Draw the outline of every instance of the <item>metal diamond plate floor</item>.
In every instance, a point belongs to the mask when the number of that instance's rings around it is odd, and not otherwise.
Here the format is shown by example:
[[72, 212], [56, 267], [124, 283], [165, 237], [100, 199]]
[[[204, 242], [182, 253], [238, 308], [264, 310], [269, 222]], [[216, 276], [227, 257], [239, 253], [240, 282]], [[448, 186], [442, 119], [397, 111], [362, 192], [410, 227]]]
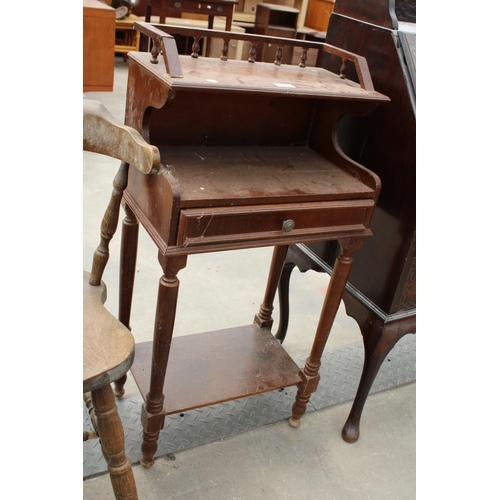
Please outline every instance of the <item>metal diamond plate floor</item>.
[[[165, 426], [160, 435], [157, 456], [161, 456], [244, 432], [254, 428], [287, 419], [290, 415], [297, 388], [292, 387], [174, 415], [166, 416]], [[312, 395], [307, 411], [315, 411], [354, 399], [362, 370], [364, 353], [363, 344], [359, 343], [324, 353], [320, 370], [321, 378], [317, 391]], [[406, 335], [394, 347], [384, 362], [371, 389], [371, 393], [377, 392], [415, 381], [416, 377], [416, 335]], [[141, 455], [142, 428], [140, 418], [143, 401], [140, 396], [117, 401], [118, 410], [124, 426], [127, 455], [133, 463], [139, 462]], [[107, 471], [107, 466], [101, 451], [98, 438], [83, 443], [83, 476], [87, 478]], [[84, 404], [84, 429], [91, 429], [91, 424]], [[295, 360], [299, 366], [304, 366], [306, 357]]]

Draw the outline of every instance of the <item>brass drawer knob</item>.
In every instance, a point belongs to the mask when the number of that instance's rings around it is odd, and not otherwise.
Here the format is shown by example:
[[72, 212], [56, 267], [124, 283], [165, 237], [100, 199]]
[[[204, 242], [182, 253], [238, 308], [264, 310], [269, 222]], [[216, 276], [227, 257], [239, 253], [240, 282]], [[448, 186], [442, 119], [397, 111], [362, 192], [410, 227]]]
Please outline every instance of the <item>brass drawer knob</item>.
[[175, 2], [174, 5], [174, 7], [178, 9], [181, 8], [181, 3], [179, 2]]
[[283, 232], [288, 233], [286, 232], [290, 232], [295, 226], [295, 224], [294, 220], [290, 219], [283, 221], [282, 228]]

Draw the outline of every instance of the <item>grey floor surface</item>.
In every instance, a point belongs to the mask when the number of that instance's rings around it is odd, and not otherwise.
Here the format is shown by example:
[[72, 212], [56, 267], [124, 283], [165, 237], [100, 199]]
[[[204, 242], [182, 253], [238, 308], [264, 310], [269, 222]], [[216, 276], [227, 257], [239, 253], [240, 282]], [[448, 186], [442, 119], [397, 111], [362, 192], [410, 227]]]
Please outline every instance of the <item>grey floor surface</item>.
[[[370, 395], [366, 404], [361, 425], [361, 437], [356, 444], [346, 444], [339, 435], [352, 403], [347, 402], [306, 413], [299, 429], [291, 429], [283, 419], [236, 435], [175, 452], [175, 457], [159, 457], [153, 469], [145, 470], [135, 463], [134, 470], [140, 499], [219, 499], [223, 500], [286, 499], [411, 499], [416, 497], [416, 383], [413, 382]], [[255, 249], [190, 256], [187, 267], [178, 275], [181, 282], [175, 336], [251, 323], [262, 299], [272, 248]], [[308, 354], [328, 280], [325, 274], [293, 271], [290, 301], [291, 311], [289, 333], [284, 346], [292, 358], [297, 359]], [[89, 270], [93, 252], [98, 243], [100, 219], [108, 202], [112, 180], [118, 165], [118, 161], [84, 152], [84, 234], [83, 267]], [[156, 291], [160, 273], [155, 247], [141, 229], [136, 284], [132, 318], [132, 329], [137, 342], [151, 339]], [[115, 63], [115, 84], [113, 93], [86, 93], [85, 98], [100, 100], [118, 120], [123, 121], [128, 64], [117, 56]], [[361, 343], [361, 334], [355, 321], [340, 308], [326, 348], [328, 352]], [[104, 277], [109, 289], [107, 307], [116, 314], [118, 255], [120, 233], [120, 228], [111, 245], [111, 258]], [[84, 499], [112, 499], [113, 495], [107, 473], [83, 480]], [[130, 376], [125, 399], [139, 397], [138, 390]], [[276, 303], [275, 318], [280, 314]]]

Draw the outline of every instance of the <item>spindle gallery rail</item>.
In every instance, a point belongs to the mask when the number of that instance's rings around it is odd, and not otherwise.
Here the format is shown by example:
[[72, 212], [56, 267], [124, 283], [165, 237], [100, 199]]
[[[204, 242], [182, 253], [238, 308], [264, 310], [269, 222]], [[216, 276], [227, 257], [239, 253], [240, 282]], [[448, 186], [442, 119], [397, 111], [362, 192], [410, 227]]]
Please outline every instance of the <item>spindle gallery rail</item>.
[[224, 40], [220, 58], [223, 62], [228, 60], [229, 45], [231, 41], [243, 41], [250, 42], [251, 46], [248, 59], [249, 63], [256, 63], [257, 47], [261, 44], [269, 44], [277, 46], [276, 58], [274, 64], [280, 66], [284, 47], [298, 47], [302, 49], [299, 67], [306, 68], [307, 54], [310, 49], [314, 49], [337, 56], [341, 59], [341, 65], [339, 71], [339, 77], [345, 78], [345, 72], [348, 61], [354, 64], [361, 88], [367, 90], [374, 90], [366, 59], [360, 56], [325, 43], [302, 40], [223, 31], [136, 22], [134, 27], [152, 40], [151, 47], [152, 63], [158, 63], [158, 56], [162, 54], [167, 72], [171, 78], [182, 78], [183, 74], [175, 40], [173, 34], [193, 37], [191, 57], [198, 58], [200, 54], [200, 39], [205, 38], [218, 38]]

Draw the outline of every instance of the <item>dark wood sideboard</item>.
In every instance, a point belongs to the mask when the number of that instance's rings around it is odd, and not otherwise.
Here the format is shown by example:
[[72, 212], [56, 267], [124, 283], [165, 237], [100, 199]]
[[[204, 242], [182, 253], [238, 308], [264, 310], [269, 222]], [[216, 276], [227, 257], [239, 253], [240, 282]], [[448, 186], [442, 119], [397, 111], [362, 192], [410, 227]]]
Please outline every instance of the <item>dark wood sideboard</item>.
[[[375, 88], [391, 98], [391, 104], [382, 106], [366, 117], [345, 117], [338, 127], [338, 142], [348, 156], [378, 174], [382, 183], [381, 193], [371, 224], [374, 234], [356, 254], [355, 260], [343, 298], [347, 313], [357, 321], [362, 332], [365, 351], [364, 366], [357, 394], [342, 434], [346, 442], [355, 442], [359, 436], [359, 424], [364, 405], [374, 380], [384, 359], [400, 338], [407, 334], [416, 332], [416, 53], [416, 24], [406, 26], [403, 32], [403, 23], [416, 23], [416, 1], [375, 0], [368, 2], [357, 0], [337, 0], [329, 22], [326, 42], [364, 56], [367, 60]], [[280, 282], [280, 325], [277, 335], [283, 342], [287, 331], [289, 310], [288, 300], [291, 272], [297, 266], [303, 273], [309, 269], [330, 273], [339, 248], [335, 240], [290, 246]], [[320, 64], [325, 68], [335, 67], [338, 63], [335, 56], [324, 53]], [[349, 70], [348, 78], [356, 78]]]

